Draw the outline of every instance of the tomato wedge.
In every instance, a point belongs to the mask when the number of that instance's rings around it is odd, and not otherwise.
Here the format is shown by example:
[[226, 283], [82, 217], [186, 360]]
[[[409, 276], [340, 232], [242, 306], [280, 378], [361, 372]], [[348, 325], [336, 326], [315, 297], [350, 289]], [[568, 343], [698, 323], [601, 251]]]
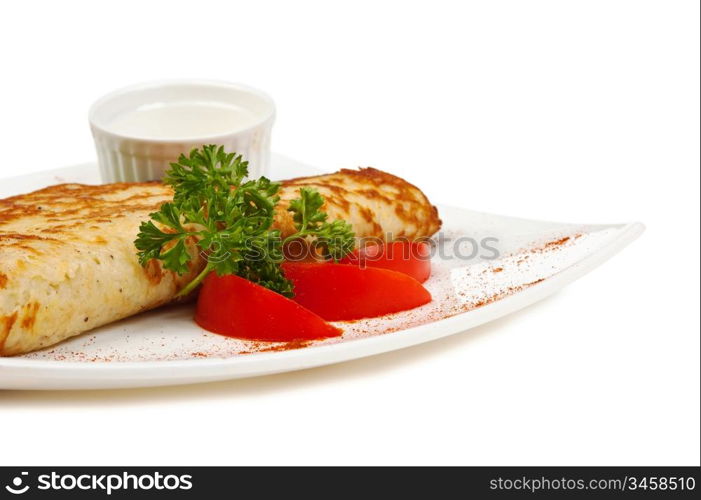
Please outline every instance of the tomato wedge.
[[431, 276], [430, 245], [426, 242], [419, 241], [413, 242], [400, 240], [381, 244], [372, 244], [356, 250], [351, 254], [339, 262], [343, 264], [351, 264], [364, 268], [369, 267], [386, 269], [404, 273], [423, 283]]
[[417, 280], [403, 273], [384, 269], [374, 268], [362, 269], [354, 265], [322, 263], [285, 262], [282, 266], [285, 276], [293, 282], [295, 293], [293, 300], [329, 321], [350, 320], [384, 315], [414, 308], [431, 301], [431, 295]]
[[243, 278], [233, 275], [218, 276], [214, 271], [205, 278], [198, 300], [195, 318], [196, 323], [206, 330], [224, 335], [253, 340], [285, 342], [341, 336], [341, 330], [329, 324], [316, 314], [297, 303], [279, 294]]

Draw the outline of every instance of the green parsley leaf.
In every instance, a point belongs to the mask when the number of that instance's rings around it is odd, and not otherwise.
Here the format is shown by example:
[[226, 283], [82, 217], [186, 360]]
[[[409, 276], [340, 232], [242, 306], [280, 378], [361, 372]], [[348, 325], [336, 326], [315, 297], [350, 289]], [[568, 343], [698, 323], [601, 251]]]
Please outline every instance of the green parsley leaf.
[[140, 264], [145, 265], [152, 259], [162, 260], [164, 268], [183, 274], [189, 271], [189, 262], [196, 258], [188, 252], [187, 238], [196, 243], [199, 254], [205, 256], [207, 263], [201, 273], [177, 295], [185, 295], [195, 289], [209, 272], [216, 271], [219, 275], [236, 274], [288, 297], [293, 296], [292, 283], [285, 278], [280, 266], [283, 260], [283, 244], [291, 239], [300, 238], [312, 239], [326, 258], [340, 259], [353, 249], [354, 238], [351, 226], [343, 220], [327, 222], [328, 215], [320, 209], [324, 203], [323, 197], [315, 190], [307, 188], [300, 189], [300, 199], [292, 201], [290, 207], [298, 232], [282, 241], [279, 230], [272, 229], [280, 184], [263, 177], [244, 181], [248, 173], [248, 163], [235, 153], [226, 153], [221, 146], [208, 145], [192, 150], [188, 156], [182, 155], [172, 164], [163, 181], [174, 188], [174, 202], [164, 204], [141, 225], [135, 243]]
[[352, 227], [349, 223], [343, 220], [336, 220], [332, 222], [327, 222], [328, 217], [327, 213], [321, 210], [324, 203], [323, 197], [316, 189], [303, 187], [300, 191], [300, 198], [291, 201], [288, 210], [293, 213], [293, 218], [298, 232], [286, 238], [285, 243], [295, 239], [305, 238], [312, 240], [311, 244], [324, 258], [338, 261], [353, 250], [355, 243]]

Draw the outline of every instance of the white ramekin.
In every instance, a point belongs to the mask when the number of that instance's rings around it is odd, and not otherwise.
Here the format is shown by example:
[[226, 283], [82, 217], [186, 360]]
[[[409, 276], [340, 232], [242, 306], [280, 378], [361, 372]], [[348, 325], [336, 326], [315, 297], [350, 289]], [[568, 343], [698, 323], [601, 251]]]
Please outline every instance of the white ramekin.
[[[106, 182], [140, 182], [161, 179], [171, 163], [182, 153], [187, 154], [193, 148], [208, 144], [223, 145], [227, 151], [241, 154], [249, 163], [249, 176], [255, 177], [265, 174], [269, 168], [271, 131], [275, 115], [275, 106], [271, 98], [264, 93], [242, 85], [220, 82], [189, 80], [176, 80], [140, 84], [118, 90], [101, 98], [92, 105], [89, 112], [89, 120], [96, 147], [102, 180]], [[144, 107], [178, 102], [202, 102], [241, 106], [254, 113], [257, 119], [253, 125], [245, 129], [210, 137], [165, 138], [151, 138], [127, 135], [110, 130], [110, 123], [120, 114]]]

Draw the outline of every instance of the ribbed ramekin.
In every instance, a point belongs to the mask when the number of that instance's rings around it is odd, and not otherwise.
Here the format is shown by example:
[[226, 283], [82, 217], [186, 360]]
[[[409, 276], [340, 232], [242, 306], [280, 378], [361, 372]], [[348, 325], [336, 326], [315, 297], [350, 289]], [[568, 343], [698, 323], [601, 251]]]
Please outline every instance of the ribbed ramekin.
[[[227, 151], [241, 154], [249, 163], [249, 176], [256, 177], [265, 174], [269, 168], [271, 132], [275, 116], [275, 106], [271, 98], [262, 92], [239, 84], [207, 81], [178, 80], [149, 83], [131, 86], [111, 93], [101, 98], [92, 105], [89, 112], [89, 120], [96, 148], [101, 175], [103, 182], [141, 182], [161, 179], [171, 163], [182, 153], [186, 154], [193, 148], [209, 144], [223, 145]], [[256, 115], [256, 121], [250, 127], [214, 136], [190, 137], [173, 139], [132, 136], [110, 130], [110, 124], [118, 115], [146, 106], [179, 102], [179, 100], [199, 100], [205, 102], [219, 102], [246, 107]]]

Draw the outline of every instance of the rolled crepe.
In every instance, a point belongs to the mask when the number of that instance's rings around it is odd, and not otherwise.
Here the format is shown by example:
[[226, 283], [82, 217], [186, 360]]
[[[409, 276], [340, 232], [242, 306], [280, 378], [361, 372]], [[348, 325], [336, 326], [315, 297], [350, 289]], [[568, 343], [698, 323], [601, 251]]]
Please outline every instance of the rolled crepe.
[[327, 212], [330, 221], [340, 219], [350, 222], [357, 237], [390, 240], [402, 238], [413, 239], [431, 236], [440, 229], [441, 224], [436, 207], [432, 205], [422, 191], [403, 179], [373, 168], [364, 168], [357, 170], [345, 169], [333, 174], [300, 178], [282, 181], [281, 198], [277, 211], [276, 224], [284, 236], [293, 233], [295, 229], [291, 213], [286, 210], [291, 200], [298, 197], [299, 187], [311, 187], [319, 191], [325, 199], [323, 210]]
[[[0, 356], [16, 355], [49, 346], [92, 329], [174, 301], [176, 294], [200, 272], [205, 264], [203, 258], [192, 261], [188, 272], [181, 276], [162, 268], [160, 261], [152, 260], [145, 268], [139, 264], [134, 244], [140, 223], [165, 202], [172, 200], [172, 189], [160, 183], [119, 183], [102, 185], [61, 184], [0, 201]], [[417, 238], [433, 234], [441, 227], [436, 210], [420, 190], [399, 178], [371, 168], [357, 171], [344, 170], [335, 174], [282, 181], [281, 200], [276, 209], [275, 225], [285, 237], [295, 231], [291, 213], [287, 211], [290, 199], [297, 198], [301, 186], [315, 187], [325, 196], [325, 208], [331, 220], [342, 218], [351, 222], [357, 237], [400, 237]], [[196, 255], [195, 240], [187, 242], [192, 255]]]

